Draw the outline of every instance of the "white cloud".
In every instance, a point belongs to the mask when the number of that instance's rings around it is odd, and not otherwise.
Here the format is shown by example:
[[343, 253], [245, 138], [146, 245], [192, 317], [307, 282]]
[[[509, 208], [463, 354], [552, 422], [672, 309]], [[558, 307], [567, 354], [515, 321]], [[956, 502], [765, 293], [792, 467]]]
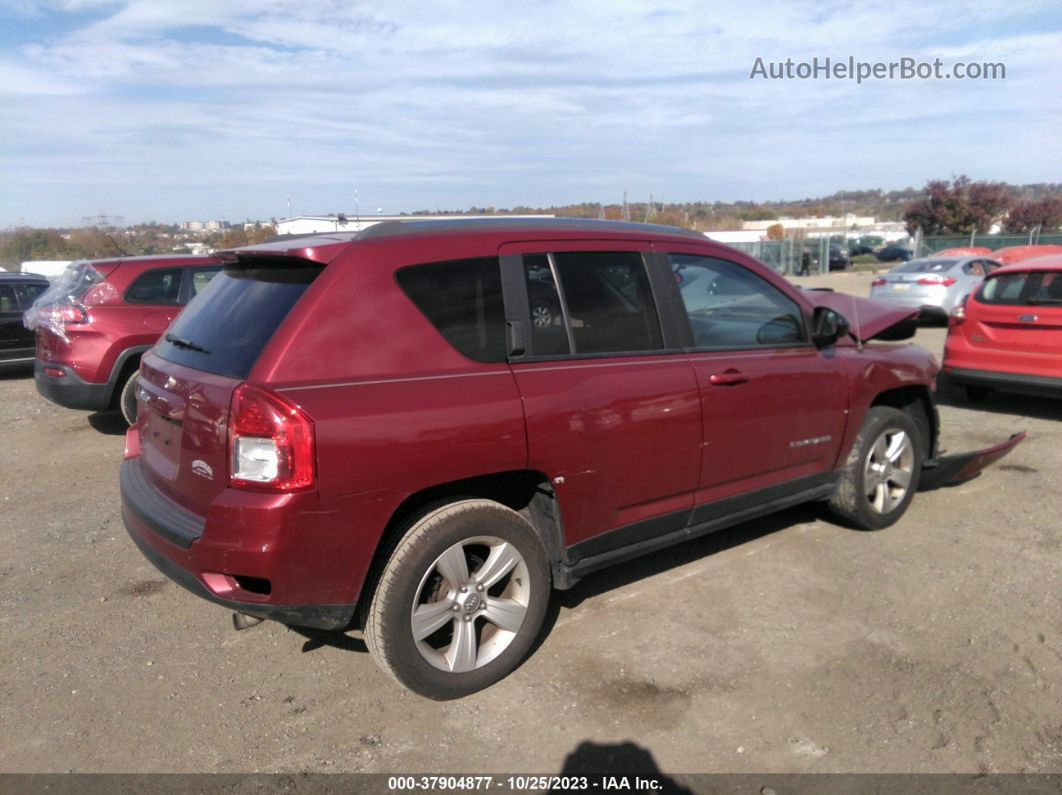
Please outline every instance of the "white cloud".
[[[13, 13], [47, 15], [73, 11], [96, 19], [62, 34], [47, 33], [0, 58], [0, 138], [13, 198], [0, 200], [0, 224], [18, 202], [80, 217], [84, 203], [124, 203], [132, 186], [154, 184], [157, 201], [214, 202], [217, 210], [241, 216], [259, 212], [261, 187], [287, 184], [322, 211], [356, 180], [391, 209], [495, 203], [500, 205], [607, 198], [627, 188], [675, 198], [757, 198], [831, 191], [840, 186], [895, 186], [965, 171], [974, 175], [1010, 167], [1013, 181], [1058, 179], [1059, 161], [1043, 123], [1059, 114], [1048, 87], [1059, 83], [1062, 33], [1018, 24], [1048, 13], [1053, 4], [1034, 0], [1009, 4], [1006, 35], [986, 39], [985, 32], [1001, 25], [997, 3], [980, 0], [959, 5], [918, 2], [713, 4], [681, 0], [662, 7], [656, 2], [366, 4], [325, 0], [80, 2], [14, 5]], [[1006, 82], [927, 82], [749, 81], [753, 60], [849, 56], [865, 60], [893, 60], [902, 56], [1007, 62]], [[210, 196], [195, 196], [210, 176]]]

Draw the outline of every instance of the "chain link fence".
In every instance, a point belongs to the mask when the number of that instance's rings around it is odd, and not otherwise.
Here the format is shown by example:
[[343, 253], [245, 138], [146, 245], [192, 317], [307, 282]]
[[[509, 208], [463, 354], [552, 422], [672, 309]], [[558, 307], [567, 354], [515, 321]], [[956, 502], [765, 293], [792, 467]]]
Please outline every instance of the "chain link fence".
[[829, 251], [830, 241], [826, 238], [800, 240], [791, 238], [783, 240], [771, 240], [740, 243], [728, 243], [728, 245], [754, 257], [783, 275], [795, 275], [801, 273], [804, 254], [808, 254], [808, 266], [807, 270], [808, 274], [825, 273], [829, 271]]

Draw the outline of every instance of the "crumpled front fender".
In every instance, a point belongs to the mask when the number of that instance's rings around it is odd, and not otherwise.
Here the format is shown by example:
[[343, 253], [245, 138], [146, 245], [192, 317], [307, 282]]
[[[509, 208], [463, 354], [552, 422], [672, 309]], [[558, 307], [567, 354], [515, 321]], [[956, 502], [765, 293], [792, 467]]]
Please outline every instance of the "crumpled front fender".
[[926, 491], [949, 485], [956, 485], [967, 481], [977, 476], [984, 468], [1001, 459], [1017, 446], [1027, 436], [1024, 431], [1011, 436], [1007, 441], [991, 447], [976, 451], [943, 456], [924, 462], [918, 491]]

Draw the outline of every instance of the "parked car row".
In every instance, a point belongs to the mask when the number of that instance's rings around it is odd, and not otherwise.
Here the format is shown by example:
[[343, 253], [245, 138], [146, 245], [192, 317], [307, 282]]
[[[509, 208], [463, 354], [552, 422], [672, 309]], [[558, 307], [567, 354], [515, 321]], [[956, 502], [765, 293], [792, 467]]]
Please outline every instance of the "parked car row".
[[202, 258], [112, 260], [78, 264], [26, 316], [38, 336], [37, 384], [44, 396], [86, 408], [112, 404], [119, 393], [132, 423], [119, 473], [122, 518], [135, 545], [161, 572], [196, 595], [232, 610], [237, 629], [264, 619], [326, 629], [360, 628], [376, 661], [399, 683], [429, 698], [456, 698], [483, 688], [510, 673], [530, 651], [543, 625], [551, 593], [609, 565], [799, 503], [820, 501], [841, 524], [879, 530], [900, 520], [917, 490], [971, 477], [1021, 442], [1022, 434], [982, 451], [943, 457], [937, 447], [936, 362], [918, 346], [895, 344], [912, 336], [918, 308], [798, 288], [743, 253], [682, 230], [611, 222], [500, 219], [493, 221], [388, 222], [360, 231], [286, 239]]

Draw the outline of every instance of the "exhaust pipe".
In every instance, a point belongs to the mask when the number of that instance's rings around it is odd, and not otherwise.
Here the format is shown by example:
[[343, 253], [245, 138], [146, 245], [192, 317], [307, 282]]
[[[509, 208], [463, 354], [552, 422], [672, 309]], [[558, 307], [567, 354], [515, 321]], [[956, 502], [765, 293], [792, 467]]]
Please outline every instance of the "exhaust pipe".
[[257, 617], [235, 611], [232, 615], [233, 626], [236, 631], [240, 631], [254, 627], [263, 622], [263, 618]]

